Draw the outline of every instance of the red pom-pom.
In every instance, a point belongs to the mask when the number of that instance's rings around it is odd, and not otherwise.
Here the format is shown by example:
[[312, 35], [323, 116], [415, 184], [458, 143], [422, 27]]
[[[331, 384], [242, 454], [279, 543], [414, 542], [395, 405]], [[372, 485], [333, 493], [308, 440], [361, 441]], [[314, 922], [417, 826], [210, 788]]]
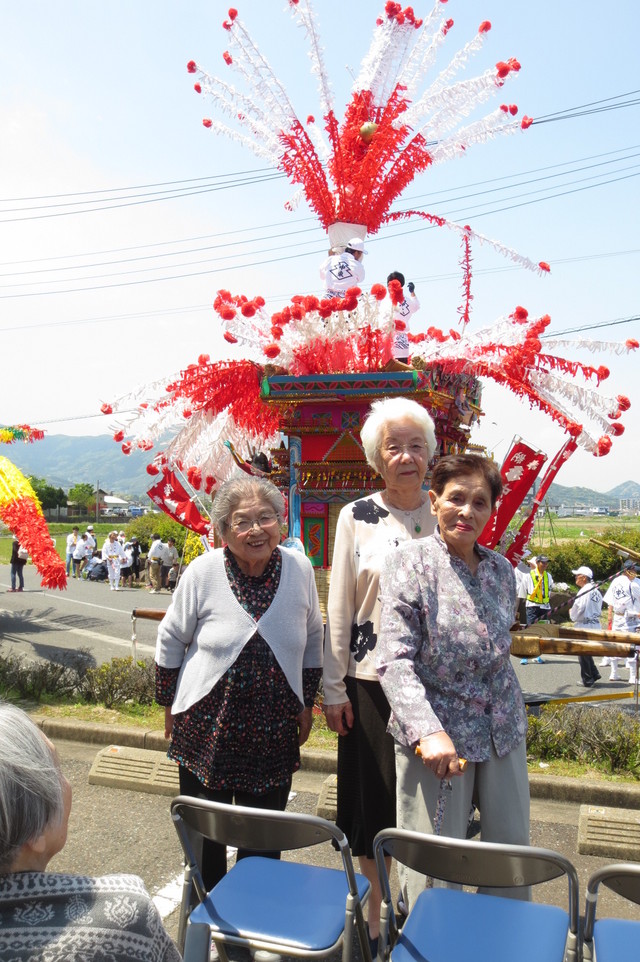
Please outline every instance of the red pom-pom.
[[384, 286], [378, 283], [377, 283], [372, 286], [371, 290], [371, 294], [375, 299], [379, 301], [383, 300], [386, 296], [387, 292]]
[[640, 346], [638, 340], [630, 338], [625, 341], [625, 345], [627, 349], [632, 350], [636, 349]]
[[228, 321], [233, 319], [236, 317], [236, 313], [235, 309], [227, 306], [220, 310], [220, 317], [224, 320]]
[[212, 124], [212, 120], [208, 118], [204, 118], [202, 122], [203, 126], [206, 128], [211, 128]]
[[485, 20], [479, 25], [478, 32], [481, 33], [488, 33], [491, 29], [491, 21]]
[[223, 58], [225, 62], [227, 65], [231, 65], [233, 63], [233, 59], [229, 53], [228, 51], [224, 51], [223, 54]]
[[326, 306], [321, 303], [318, 309], [318, 314], [322, 319], [326, 319], [330, 317], [332, 312], [331, 306]]
[[509, 113], [513, 116], [515, 116], [518, 112], [518, 107], [516, 104], [513, 104], [509, 105]]
[[198, 356], [198, 364], [202, 366], [202, 365], [206, 365], [210, 360], [210, 356], [207, 354], [202, 354]]
[[250, 302], [246, 302], [248, 303], [243, 304], [241, 308], [241, 312], [244, 317], [253, 317], [256, 312], [254, 305]]
[[113, 410], [111, 405], [106, 402], [102, 404], [100, 409], [103, 414], [106, 415], [113, 413]]
[[315, 119], [313, 115], [308, 115], [307, 120], [307, 124], [313, 124], [315, 123]]
[[538, 265], [540, 269], [544, 272], [550, 272], [550, 266], [547, 262], [541, 261]]
[[302, 320], [304, 314], [304, 310], [298, 303], [291, 308], [291, 317], [296, 320]]
[[453, 19], [448, 19], [443, 26], [443, 35], [446, 35], [452, 27], [453, 27], [454, 23]]
[[528, 317], [528, 312], [525, 308], [521, 306], [517, 306], [511, 317], [519, 323], [525, 323]]
[[511, 70], [510, 66], [504, 62], [498, 62], [496, 65], [497, 74], [500, 79], [503, 79], [507, 77]]
[[237, 338], [232, 334], [228, 331], [225, 331], [223, 335], [224, 339], [229, 343], [233, 344], [237, 343]]
[[393, 279], [388, 285], [389, 293], [393, 304], [396, 305], [400, 304], [404, 300], [403, 287], [397, 279]]
[[597, 370], [598, 380], [606, 380], [610, 375], [610, 370], [606, 366], [602, 365]]
[[121, 449], [123, 453], [123, 454], [128, 455], [131, 453], [132, 446], [131, 442], [125, 442], [121, 445]]
[[345, 293], [345, 297], [358, 297], [363, 293], [359, 287], [352, 287], [347, 289]]
[[183, 409], [183, 416], [185, 419], [189, 419], [192, 415], [193, 411], [188, 407]]
[[256, 308], [260, 308], [265, 306], [265, 299], [261, 296], [259, 295], [254, 298], [254, 304]]
[[604, 456], [609, 453], [612, 446], [611, 438], [605, 435], [599, 438], [597, 445], [598, 456]]
[[280, 326], [276, 325], [271, 325], [271, 333], [275, 340], [278, 340], [283, 334], [283, 330]]
[[116, 432], [113, 436], [113, 440], [118, 443], [122, 441], [124, 438], [124, 432], [121, 430]]
[[623, 434], [625, 429], [624, 425], [620, 423], [615, 423], [611, 425], [611, 429], [614, 435], [619, 436]]
[[631, 403], [628, 397], [622, 395], [618, 395], [617, 399], [619, 406], [622, 411], [625, 411], [629, 409], [631, 405]]
[[215, 484], [215, 477], [208, 475], [205, 480], [205, 493], [210, 494], [212, 489]]
[[230, 30], [232, 26], [232, 22], [230, 21], [223, 21], [222, 25], [225, 30]]
[[264, 353], [268, 358], [272, 359], [276, 357], [281, 353], [281, 348], [274, 342], [270, 342], [264, 349]]
[[201, 470], [197, 467], [190, 467], [187, 472], [187, 479], [189, 483], [193, 488], [198, 489], [201, 487], [202, 481], [202, 477]]
[[154, 476], [158, 474], [159, 472], [159, 468], [154, 464], [152, 463], [146, 466], [146, 471], [149, 475]]
[[195, 61], [192, 60], [187, 63], [187, 69], [189, 73], [195, 73], [197, 69], [197, 66]]
[[237, 18], [238, 14], [238, 13], [237, 9], [233, 8], [229, 8], [228, 13], [228, 15], [231, 21], [233, 21]]
[[525, 130], [529, 128], [533, 122], [533, 118], [529, 117], [526, 114], [521, 121], [521, 129]]

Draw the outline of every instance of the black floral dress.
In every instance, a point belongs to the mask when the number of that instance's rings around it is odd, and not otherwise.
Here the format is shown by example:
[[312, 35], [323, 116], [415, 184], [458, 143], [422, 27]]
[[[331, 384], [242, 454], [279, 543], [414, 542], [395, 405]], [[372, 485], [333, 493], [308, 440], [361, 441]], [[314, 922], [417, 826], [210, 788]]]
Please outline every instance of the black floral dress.
[[[286, 783], [300, 764], [297, 717], [302, 709], [273, 653], [257, 631], [241, 651], [236, 661], [205, 696], [186, 711], [175, 716], [169, 756], [190, 771], [211, 790], [228, 790], [262, 795]], [[275, 550], [262, 576], [251, 577], [242, 573], [230, 549], [224, 548], [225, 571], [235, 598], [256, 621], [266, 612], [273, 600], [280, 581], [282, 564], [280, 551]], [[160, 705], [171, 706], [175, 696], [179, 668], [169, 669], [156, 665], [156, 699]], [[303, 691], [306, 707], [312, 707], [322, 669], [303, 669]]]

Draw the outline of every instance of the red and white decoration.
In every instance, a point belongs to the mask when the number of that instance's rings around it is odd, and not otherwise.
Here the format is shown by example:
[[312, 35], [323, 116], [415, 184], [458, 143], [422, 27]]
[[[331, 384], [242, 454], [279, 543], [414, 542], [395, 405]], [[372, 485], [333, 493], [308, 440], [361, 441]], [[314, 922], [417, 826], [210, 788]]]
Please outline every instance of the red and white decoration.
[[[486, 243], [519, 265], [546, 275], [549, 264], [533, 261], [474, 231], [430, 212], [391, 209], [417, 175], [497, 135], [521, 133], [533, 124], [527, 115], [518, 121], [518, 106], [504, 100], [505, 88], [518, 74], [521, 65], [511, 57], [471, 74], [467, 68], [472, 57], [480, 52], [491, 24], [482, 20], [474, 37], [449, 55], [443, 54], [455, 35], [448, 0], [438, 0], [423, 20], [411, 8], [389, 1], [376, 21], [370, 48], [363, 61], [342, 119], [338, 118], [311, 0], [289, 0], [288, 10], [307, 37], [312, 70], [318, 81], [320, 111], [298, 116], [289, 95], [233, 7], [222, 25], [225, 45], [221, 60], [238, 79], [237, 87], [190, 61], [187, 70], [196, 77], [195, 90], [212, 104], [212, 114], [202, 121], [213, 133], [230, 137], [285, 173], [298, 190], [287, 206], [293, 209], [304, 197], [335, 244], [354, 236], [364, 237], [397, 220], [417, 217], [459, 233], [462, 247], [463, 301], [449, 331], [434, 328], [411, 338], [415, 356], [447, 373], [466, 373], [491, 378], [553, 419], [570, 437], [561, 457], [565, 458], [579, 445], [599, 457], [609, 452], [613, 438], [624, 430], [620, 417], [630, 404], [625, 396], [601, 393], [600, 384], [610, 375], [606, 366], [591, 366], [563, 356], [579, 348], [617, 353], [637, 349], [639, 343], [631, 338], [624, 344], [542, 339], [550, 317], [531, 318], [522, 306], [484, 330], [468, 333], [471, 303], [471, 243]], [[235, 467], [224, 441], [230, 441], [241, 455], [276, 444], [279, 424], [274, 411], [260, 400], [260, 386], [266, 364], [292, 375], [378, 371], [392, 358], [393, 306], [385, 284], [375, 283], [367, 289], [351, 288], [343, 298], [325, 299], [296, 293], [285, 307], [270, 314], [263, 299], [220, 290], [213, 305], [228, 341], [242, 345], [244, 360], [214, 363], [205, 355], [171, 380], [147, 386], [103, 406], [104, 413], [115, 415], [114, 438], [128, 454], [134, 446], [150, 451], [169, 433], [173, 439], [148, 465], [151, 475], [179, 464], [195, 489], [209, 491]], [[482, 118], [469, 121], [471, 114], [494, 97], [498, 104]]]

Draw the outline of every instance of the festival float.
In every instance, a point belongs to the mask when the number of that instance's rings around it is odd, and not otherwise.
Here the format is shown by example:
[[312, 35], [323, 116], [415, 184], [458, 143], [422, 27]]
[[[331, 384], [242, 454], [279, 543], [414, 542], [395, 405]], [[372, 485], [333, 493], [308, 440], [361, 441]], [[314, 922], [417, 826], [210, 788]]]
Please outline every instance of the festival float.
[[[34, 565], [40, 574], [42, 588], [66, 588], [66, 575], [64, 563], [57, 552], [48, 530], [39, 500], [29, 481], [8, 458], [0, 455], [0, 519], [17, 538], [21, 546], [27, 549]], [[32, 443], [45, 437], [43, 431], [26, 425], [0, 426], [0, 443], [11, 444], [18, 442]]]
[[[341, 254], [354, 238], [363, 242], [389, 224], [418, 218], [460, 238], [463, 300], [449, 330], [434, 328], [410, 337], [412, 353], [408, 365], [392, 359], [392, 338], [401, 325], [393, 311], [403, 293], [383, 279], [346, 288], [340, 296], [320, 297], [296, 291], [282, 308], [270, 313], [262, 295], [218, 290], [212, 307], [229, 343], [241, 346], [242, 359], [214, 361], [204, 352], [184, 371], [104, 403], [102, 412], [114, 419], [114, 439], [126, 454], [137, 448], [153, 452], [147, 471], [157, 478], [151, 494], [157, 506], [194, 530], [206, 530], [207, 520], [194, 504], [200, 493], [208, 494], [238, 466], [251, 473], [265, 472], [289, 497], [289, 536], [301, 539], [316, 571], [321, 598], [325, 595], [335, 521], [341, 506], [381, 483], [366, 463], [358, 432], [372, 400], [393, 395], [409, 396], [425, 407], [434, 418], [440, 454], [470, 450], [470, 432], [481, 415], [481, 382], [488, 377], [559, 424], [568, 437], [547, 467], [531, 512], [506, 552], [515, 564], [530, 537], [536, 509], [562, 464], [579, 447], [601, 458], [624, 428], [620, 417], [629, 407], [628, 398], [600, 390], [609, 369], [571, 359], [574, 348], [619, 354], [637, 348], [639, 342], [611, 343], [541, 339], [551, 321], [548, 316], [533, 317], [520, 305], [485, 329], [471, 331], [472, 249], [480, 243], [523, 268], [545, 275], [550, 268], [436, 212], [398, 208], [397, 202], [416, 177], [428, 177], [429, 169], [500, 135], [525, 136], [533, 121], [506, 96], [521, 67], [513, 56], [472, 73], [470, 66], [492, 26], [483, 20], [473, 38], [456, 48], [450, 2], [439, 0], [425, 17], [389, 1], [374, 23], [372, 39], [341, 118], [336, 107], [311, 0], [289, 0], [288, 11], [307, 39], [311, 70], [318, 82], [319, 110], [301, 116], [235, 8], [222, 23], [222, 69], [238, 80], [235, 85], [191, 61], [186, 67], [208, 108], [203, 124], [213, 135], [229, 137], [287, 176], [296, 191], [286, 206], [292, 211], [304, 199], [326, 232], [328, 250]], [[494, 548], [547, 460], [547, 454], [518, 441], [504, 463], [505, 493], [483, 537]]]

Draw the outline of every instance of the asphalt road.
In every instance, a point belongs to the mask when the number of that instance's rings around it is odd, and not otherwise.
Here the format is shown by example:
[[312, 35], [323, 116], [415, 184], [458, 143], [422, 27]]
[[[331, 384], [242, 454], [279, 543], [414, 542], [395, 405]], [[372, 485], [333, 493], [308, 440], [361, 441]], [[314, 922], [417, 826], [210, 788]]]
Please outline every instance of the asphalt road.
[[[25, 567], [25, 590], [21, 593], [9, 593], [10, 577], [9, 566], [0, 564], [0, 654], [14, 653], [30, 657], [58, 660], [63, 652], [86, 647], [97, 664], [132, 653], [132, 610], [137, 607], [165, 611], [171, 602], [170, 593], [151, 594], [143, 588], [122, 589], [117, 592], [110, 591], [107, 583], [70, 580], [66, 591], [43, 590], [40, 586], [40, 577], [31, 564]], [[608, 682], [608, 669], [601, 669], [603, 678], [593, 689], [587, 690], [581, 684], [578, 658], [570, 656], [548, 656], [542, 665], [531, 662], [523, 667], [517, 658], [513, 663], [527, 700], [629, 693], [628, 670], [621, 665], [621, 682]], [[153, 657], [158, 622], [138, 619], [136, 625], [138, 656]], [[632, 706], [632, 699], [623, 699], [617, 705]]]
[[[122, 589], [116, 592], [110, 590], [107, 582], [98, 583], [70, 579], [66, 591], [48, 590], [40, 588], [40, 577], [33, 566], [27, 565], [24, 570], [25, 587], [23, 592], [10, 593], [10, 570], [8, 565], [0, 565], [0, 652], [57, 661], [61, 653], [82, 648], [89, 649], [97, 665], [116, 657], [125, 657], [132, 653], [132, 610], [137, 607], [165, 611], [171, 602], [171, 593], [151, 594], [143, 588]], [[157, 622], [139, 619], [136, 624], [137, 652], [140, 657], [154, 657]]]

